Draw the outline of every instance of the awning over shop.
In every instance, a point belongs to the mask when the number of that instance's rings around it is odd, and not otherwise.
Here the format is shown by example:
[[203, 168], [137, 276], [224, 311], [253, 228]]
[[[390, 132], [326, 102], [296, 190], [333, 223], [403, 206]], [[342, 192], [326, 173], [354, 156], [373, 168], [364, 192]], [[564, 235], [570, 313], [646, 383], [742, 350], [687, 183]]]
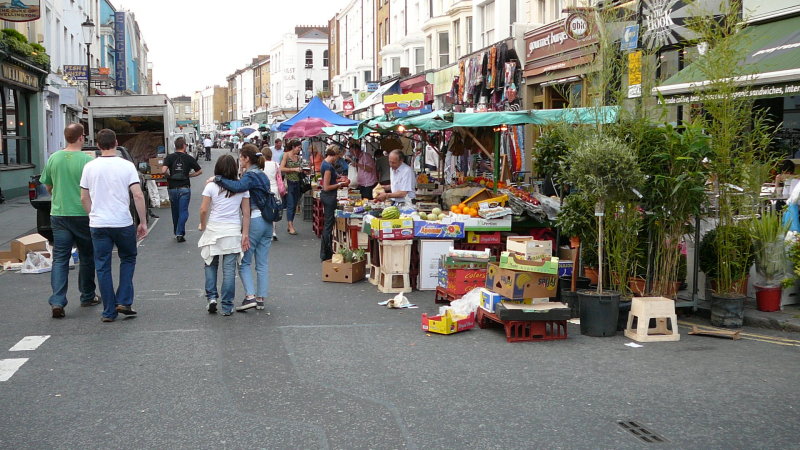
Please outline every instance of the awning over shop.
[[483, 127], [494, 127], [504, 125], [522, 125], [526, 124], [545, 125], [562, 122], [577, 124], [612, 123], [618, 120], [619, 107], [600, 107], [598, 108], [582, 108], [520, 111], [469, 113], [455, 113], [443, 111], [436, 111], [426, 114], [389, 121], [374, 119], [362, 122], [353, 137], [361, 138], [374, 131], [395, 131], [402, 126], [407, 129], [417, 129], [425, 131], [437, 131], [460, 127], [468, 128]]
[[356, 125], [360, 122], [345, 118], [336, 114], [327, 107], [319, 98], [315, 96], [310, 101], [306, 107], [289, 119], [279, 124], [276, 131], [286, 132], [293, 125], [300, 120], [306, 118], [316, 118], [324, 120], [334, 125], [346, 126], [349, 125]]
[[[385, 94], [397, 85], [397, 79], [391, 82], [380, 86], [377, 90], [373, 92], [361, 102], [357, 106], [353, 112], [355, 113], [366, 110], [368, 108], [382, 103], [384, 94]], [[399, 94], [399, 87], [398, 92]]]
[[[778, 84], [800, 80], [800, 16], [769, 23], [750, 26], [734, 37], [746, 55], [743, 63], [732, 69], [730, 75], [736, 84], [743, 86]], [[702, 72], [697, 61], [664, 82], [662, 86], [654, 88], [654, 92], [666, 96], [699, 91], [711, 83]], [[757, 89], [753, 91], [753, 96], [779, 96], [799, 94], [797, 89], [785, 89], [780, 85], [762, 92], [766, 95], [761, 95]], [[710, 49], [705, 58], [714, 58], [714, 49]]]

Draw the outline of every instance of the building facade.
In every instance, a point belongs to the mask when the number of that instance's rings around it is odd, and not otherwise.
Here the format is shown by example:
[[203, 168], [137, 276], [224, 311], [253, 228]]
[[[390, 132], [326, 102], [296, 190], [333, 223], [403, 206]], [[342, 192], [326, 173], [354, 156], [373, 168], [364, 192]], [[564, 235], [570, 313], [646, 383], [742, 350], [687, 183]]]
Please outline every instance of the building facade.
[[223, 129], [223, 125], [229, 121], [228, 102], [228, 88], [216, 85], [208, 87], [199, 92], [199, 125], [201, 133], [208, 133]]
[[252, 63], [253, 77], [253, 93], [254, 111], [251, 118], [251, 122], [261, 124], [269, 122], [269, 116], [268, 111], [271, 94], [270, 85], [270, 63], [268, 55], [261, 55], [257, 58], [254, 58]]
[[268, 111], [277, 121], [285, 120], [298, 111], [318, 92], [329, 90], [328, 68], [329, 64], [328, 35], [329, 30], [327, 26], [296, 26], [293, 33], [288, 33], [270, 48], [270, 90], [272, 94]]
[[[343, 111], [345, 99], [352, 99], [355, 104], [368, 95], [367, 84], [376, 79], [375, 67], [373, 57], [375, 52], [374, 47], [375, 42], [373, 34], [374, 26], [374, 10], [372, 1], [360, 0], [352, 0], [330, 21], [335, 23], [335, 30], [338, 36], [334, 39], [337, 43], [336, 48], [336, 73], [331, 77], [332, 101], [335, 110]], [[322, 91], [329, 91], [323, 85]]]

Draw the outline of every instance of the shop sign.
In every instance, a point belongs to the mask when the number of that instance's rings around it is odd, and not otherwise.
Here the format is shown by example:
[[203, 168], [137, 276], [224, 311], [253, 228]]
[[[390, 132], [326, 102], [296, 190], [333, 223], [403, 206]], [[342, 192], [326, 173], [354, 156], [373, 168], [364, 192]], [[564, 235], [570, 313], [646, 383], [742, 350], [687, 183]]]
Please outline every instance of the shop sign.
[[[789, 96], [800, 96], [800, 82], [773, 85], [753, 86], [738, 91], [733, 94], [734, 98], [765, 98]], [[714, 100], [722, 98], [722, 94], [706, 95], [699, 93], [695, 94], [676, 95], [667, 98], [659, 99], [659, 103], [667, 105], [693, 103], [700, 103], [706, 100]]]
[[362, 92], [358, 92], [358, 102], [356, 103], [360, 104], [363, 103], [370, 94], [370, 92], [364, 91], [360, 91]]
[[123, 91], [127, 89], [126, 56], [125, 27], [125, 11], [119, 11], [114, 13], [114, 29], [115, 51], [115, 89], [119, 91]]
[[525, 38], [526, 61], [538, 60], [550, 56], [560, 54], [591, 44], [596, 41], [596, 36], [589, 20], [585, 14], [571, 14], [568, 20], [562, 20], [530, 32]]
[[379, 89], [379, 83], [367, 83], [366, 86], [366, 91], [369, 92], [373, 92]]
[[627, 26], [624, 31], [622, 36], [620, 49], [621, 51], [634, 50], [638, 47], [639, 31], [639, 24]]
[[2, 76], [2, 80], [36, 90], [39, 90], [39, 78], [35, 75], [17, 66], [7, 63], [3, 63], [0, 67]]
[[628, 54], [628, 98], [636, 98], [641, 97], [642, 89], [642, 51], [636, 51]]
[[565, 22], [565, 30], [568, 36], [569, 37], [577, 41], [583, 40], [589, 36], [591, 32], [589, 19], [583, 12], [577, 12], [569, 15]]
[[697, 35], [687, 27], [687, 23], [694, 17], [702, 15], [717, 18], [721, 18], [721, 11], [728, 10], [728, 0], [711, 0], [642, 0], [641, 5], [642, 27], [642, 37], [643, 45], [648, 49], [657, 49], [695, 39]]
[[424, 93], [409, 93], [405, 94], [384, 95], [384, 112], [390, 112], [398, 110], [407, 112], [423, 108], [424, 104]]
[[69, 77], [74, 80], [79, 81], [87, 81], [87, 65], [65, 65], [61, 68], [64, 75]]
[[348, 99], [343, 101], [343, 109], [345, 113], [345, 114], [349, 114], [353, 112], [355, 108], [354, 107], [354, 103], [353, 99]]
[[0, 6], [0, 20], [3, 20], [11, 22], [25, 22], [34, 21], [40, 18], [41, 9], [39, 0], [13, 0], [9, 2], [3, 2]]

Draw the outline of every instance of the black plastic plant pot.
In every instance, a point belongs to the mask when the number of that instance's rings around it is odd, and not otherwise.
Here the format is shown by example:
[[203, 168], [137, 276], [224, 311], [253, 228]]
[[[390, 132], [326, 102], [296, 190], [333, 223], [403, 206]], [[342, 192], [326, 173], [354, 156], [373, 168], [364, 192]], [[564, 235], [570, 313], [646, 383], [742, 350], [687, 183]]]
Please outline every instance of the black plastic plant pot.
[[[563, 276], [559, 277], [558, 292], [557, 298], [563, 303], [567, 303], [563, 298], [561, 293], [570, 290], [571, 286], [572, 276], [571, 275], [567, 276]], [[576, 280], [576, 290], [588, 289], [591, 281], [589, 278], [579, 276]]]
[[580, 328], [581, 334], [594, 337], [606, 337], [616, 335], [619, 312], [620, 293], [613, 291], [604, 291], [601, 295], [593, 290], [582, 290], [577, 292], [580, 305]]
[[712, 326], [727, 328], [741, 328], [743, 325], [745, 295], [734, 293], [726, 294], [712, 294], [710, 305], [710, 321]]
[[561, 302], [566, 304], [570, 307], [571, 318], [576, 318], [580, 317], [580, 310], [578, 297], [577, 292], [573, 292], [568, 290], [564, 290], [561, 294]]

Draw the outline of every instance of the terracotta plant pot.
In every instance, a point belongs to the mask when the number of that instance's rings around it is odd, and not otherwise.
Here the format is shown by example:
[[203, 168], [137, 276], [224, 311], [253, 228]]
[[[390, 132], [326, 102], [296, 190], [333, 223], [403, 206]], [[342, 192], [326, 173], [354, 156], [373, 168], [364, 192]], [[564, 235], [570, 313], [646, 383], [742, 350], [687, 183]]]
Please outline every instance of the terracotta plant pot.
[[631, 291], [635, 295], [633, 296], [641, 297], [645, 296], [646, 284], [646, 279], [639, 277], [629, 277], [628, 282], [628, 286]]
[[584, 277], [589, 278], [591, 282], [591, 284], [596, 285], [597, 285], [598, 281], [598, 272], [596, 268], [588, 267], [584, 267]]

